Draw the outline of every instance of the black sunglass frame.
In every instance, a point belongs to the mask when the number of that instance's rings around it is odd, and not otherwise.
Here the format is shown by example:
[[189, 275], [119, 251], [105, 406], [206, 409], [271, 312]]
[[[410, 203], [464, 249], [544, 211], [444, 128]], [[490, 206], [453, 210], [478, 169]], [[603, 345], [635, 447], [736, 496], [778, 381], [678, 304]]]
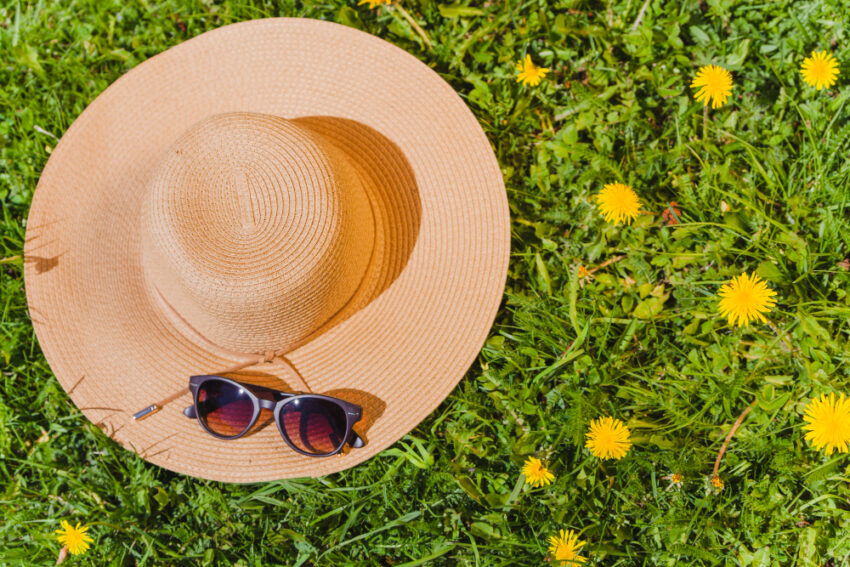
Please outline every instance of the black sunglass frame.
[[[241, 382], [218, 375], [196, 375], [189, 378], [189, 389], [193, 397], [193, 405], [186, 408], [183, 413], [188, 417], [196, 419], [205, 431], [216, 438], [231, 440], [239, 438], [248, 433], [256, 424], [262, 409], [271, 410], [280, 433], [289, 447], [300, 454], [313, 457], [326, 457], [339, 454], [348, 443], [353, 449], [363, 447], [366, 443], [353, 429], [353, 425], [362, 418], [362, 407], [334, 397], [317, 394], [293, 393]], [[297, 400], [307, 399], [315, 399], [333, 403], [342, 409], [346, 417], [346, 430], [341, 443], [334, 451], [326, 453], [310, 453], [299, 448], [292, 441], [281, 424], [280, 413], [285, 406]], [[202, 385], [210, 381], [221, 381], [244, 390], [253, 404], [253, 414], [249, 424], [241, 433], [231, 436], [225, 436], [212, 431], [200, 416], [198, 410], [198, 397]], [[263, 395], [272, 397], [266, 400]]]

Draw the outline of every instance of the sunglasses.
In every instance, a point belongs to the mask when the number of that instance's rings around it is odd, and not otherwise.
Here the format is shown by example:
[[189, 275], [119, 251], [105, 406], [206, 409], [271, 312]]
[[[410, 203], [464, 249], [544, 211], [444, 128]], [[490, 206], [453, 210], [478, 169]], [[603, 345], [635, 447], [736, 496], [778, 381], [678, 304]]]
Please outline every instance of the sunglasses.
[[242, 437], [256, 424], [262, 409], [273, 411], [274, 419], [283, 438], [294, 451], [307, 456], [324, 457], [340, 453], [347, 442], [353, 449], [365, 446], [364, 440], [351, 429], [362, 417], [361, 407], [333, 397], [314, 394], [295, 394], [244, 383], [214, 375], [190, 376], [189, 389], [193, 395], [194, 403], [182, 412], [189, 418], [196, 418], [204, 430], [215, 437], [228, 440]]

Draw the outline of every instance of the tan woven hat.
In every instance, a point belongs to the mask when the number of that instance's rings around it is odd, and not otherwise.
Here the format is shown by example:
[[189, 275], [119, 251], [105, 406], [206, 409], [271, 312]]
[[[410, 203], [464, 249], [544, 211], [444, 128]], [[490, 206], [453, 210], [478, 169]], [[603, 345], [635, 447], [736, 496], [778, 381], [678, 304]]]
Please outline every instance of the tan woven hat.
[[[37, 187], [27, 225], [25, 283], [36, 334], [56, 377], [86, 416], [122, 445], [161, 467], [204, 478], [237, 483], [322, 475], [348, 468], [382, 451], [416, 426], [448, 395], [477, 356], [495, 316], [506, 279], [510, 237], [507, 201], [499, 165], [478, 122], [450, 86], [416, 58], [380, 39], [337, 24], [303, 19], [266, 19], [230, 25], [191, 39], [137, 66], [105, 90], [68, 129], [48, 161]], [[362, 406], [364, 417], [354, 428], [367, 444], [327, 459], [303, 456], [289, 449], [274, 426], [231, 441], [213, 438], [181, 411], [193, 401], [186, 389], [189, 375], [227, 372], [231, 378], [284, 390], [327, 394]], [[140, 421], [131, 415], [151, 403], [162, 409]]]

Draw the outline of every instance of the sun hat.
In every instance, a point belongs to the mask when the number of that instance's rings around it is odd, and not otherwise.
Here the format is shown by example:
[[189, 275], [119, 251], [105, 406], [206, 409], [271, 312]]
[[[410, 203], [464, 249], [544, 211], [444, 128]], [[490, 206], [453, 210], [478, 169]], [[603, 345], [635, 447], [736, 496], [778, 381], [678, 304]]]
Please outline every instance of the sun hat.
[[[381, 39], [342, 25], [307, 19], [274, 18], [233, 24], [202, 34], [145, 61], [112, 84], [74, 121], [54, 150], [39, 180], [27, 222], [25, 276], [28, 303], [38, 341], [56, 377], [85, 416], [127, 449], [166, 469], [218, 481], [249, 482], [328, 474], [354, 466], [385, 449], [416, 426], [446, 398], [472, 364], [491, 327], [503, 293], [510, 249], [509, 215], [503, 179], [490, 144], [472, 113], [448, 84], [415, 57]], [[242, 381], [285, 390], [328, 394], [363, 407], [363, 419], [354, 427], [366, 446], [321, 460], [289, 451], [273, 426], [233, 441], [212, 438], [181, 412], [192, 399], [186, 388], [189, 375], [228, 372]], [[132, 414], [152, 403], [161, 410], [137, 421]]]

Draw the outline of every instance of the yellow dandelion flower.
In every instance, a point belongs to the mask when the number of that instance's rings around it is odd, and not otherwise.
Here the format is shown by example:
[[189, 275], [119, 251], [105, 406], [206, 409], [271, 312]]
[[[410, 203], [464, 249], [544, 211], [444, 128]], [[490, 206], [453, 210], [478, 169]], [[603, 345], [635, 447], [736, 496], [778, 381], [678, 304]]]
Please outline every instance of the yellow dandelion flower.
[[700, 68], [690, 87], [699, 89], [695, 95], [696, 100], [704, 102], [705, 107], [711, 102], [711, 106], [715, 109], [724, 104], [730, 95], [733, 86], [731, 74], [724, 68], [714, 65], [708, 65]]
[[807, 431], [805, 438], [818, 450], [823, 449], [827, 455], [831, 455], [836, 450], [840, 453], [847, 453], [850, 442], [850, 398], [846, 398], [843, 392], [836, 400], [835, 393], [830, 393], [828, 397], [824, 394], [810, 402], [806, 409], [804, 419], [807, 423], [802, 428]]
[[577, 275], [578, 279], [582, 279], [586, 278], [591, 277], [591, 275], [588, 269], [583, 265], [579, 265], [577, 269]]
[[613, 222], [616, 224], [623, 222], [630, 224], [632, 220], [637, 218], [641, 206], [638, 197], [634, 191], [630, 186], [620, 183], [606, 184], [596, 197], [597, 204], [600, 211], [608, 222]]
[[545, 486], [551, 483], [555, 477], [541, 461], [541, 460], [530, 456], [526, 461], [523, 467], [522, 472], [525, 478], [525, 483], [534, 486]]
[[368, 8], [372, 9], [382, 4], [389, 5], [391, 4], [391, 0], [361, 0], [358, 2], [358, 6], [361, 5], [368, 4]]
[[819, 90], [823, 88], [830, 88], [836, 81], [836, 79], [839, 74], [838, 63], [833, 55], [825, 51], [817, 52], [813, 51], [811, 56], [804, 59], [800, 72], [805, 82]]
[[723, 490], [724, 486], [724, 482], [723, 481], [720, 477], [719, 475], [713, 475], [710, 480], [711, 485], [718, 491], [719, 491]]
[[728, 318], [729, 324], [740, 326], [749, 324], [751, 320], [767, 321], [763, 314], [770, 311], [775, 304], [773, 297], [777, 294], [771, 289], [755, 274], [742, 273], [742, 274], [723, 285], [718, 292], [721, 299], [718, 305], [718, 309], [721, 315]]
[[64, 520], [61, 523], [61, 529], [56, 530], [57, 540], [66, 547], [72, 555], [76, 555], [85, 553], [93, 539], [86, 534], [89, 526], [81, 526], [79, 522], [74, 526]]
[[530, 55], [526, 55], [525, 59], [520, 61], [516, 64], [517, 76], [516, 81], [531, 86], [537, 86], [549, 71], [549, 69], [536, 66], [533, 62]]
[[571, 565], [582, 564], [586, 562], [586, 558], [578, 554], [580, 549], [586, 543], [578, 539], [578, 535], [574, 531], [561, 529], [558, 535], [554, 535], [549, 538], [550, 545], [549, 550], [555, 565]]
[[611, 458], [620, 459], [627, 453], [631, 446], [630, 433], [628, 429], [622, 421], [611, 417], [604, 417], [592, 421], [586, 439], [586, 447], [590, 449], [592, 454], [597, 457], [606, 459]]
[[675, 488], [676, 489], [681, 489], [683, 484], [684, 478], [683, 474], [676, 473], [672, 473], [669, 475], [662, 478], [666, 479], [670, 481], [666, 488], [667, 492]]

